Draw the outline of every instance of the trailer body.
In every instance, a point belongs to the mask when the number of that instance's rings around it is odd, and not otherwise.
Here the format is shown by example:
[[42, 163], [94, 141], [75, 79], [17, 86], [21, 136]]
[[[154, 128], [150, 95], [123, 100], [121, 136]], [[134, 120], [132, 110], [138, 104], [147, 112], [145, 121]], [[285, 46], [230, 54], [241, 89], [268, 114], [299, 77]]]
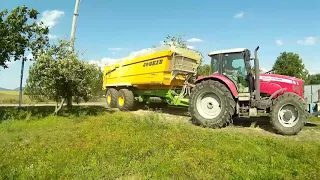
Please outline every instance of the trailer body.
[[144, 101], [148, 103], [153, 102], [164, 102], [173, 105], [180, 105], [187, 106], [188, 98], [182, 97], [181, 93], [188, 94], [185, 83], [193, 76], [196, 74], [198, 66], [200, 65], [202, 58], [200, 54], [193, 50], [171, 46], [162, 46], [160, 47], [142, 51], [134, 55], [123, 58], [119, 62], [109, 65], [104, 68], [104, 76], [103, 87], [107, 93], [107, 100], [109, 104], [112, 104], [112, 96], [110, 92], [108, 95], [108, 88], [115, 92], [124, 89], [130, 90], [133, 94], [135, 99], [140, 102]]

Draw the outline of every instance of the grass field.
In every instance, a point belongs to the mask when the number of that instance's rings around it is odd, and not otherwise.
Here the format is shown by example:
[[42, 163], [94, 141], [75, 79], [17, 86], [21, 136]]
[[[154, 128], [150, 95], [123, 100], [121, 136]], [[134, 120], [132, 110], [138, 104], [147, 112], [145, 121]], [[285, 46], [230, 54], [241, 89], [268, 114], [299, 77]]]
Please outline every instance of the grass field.
[[[14, 113], [14, 109], [0, 111], [0, 115], [8, 119], [0, 123], [0, 179], [93, 179], [227, 179], [320, 179], [320, 138], [310, 139], [306, 142], [298, 136], [286, 137], [277, 135], [271, 136], [264, 136], [257, 133], [244, 133], [233, 127], [217, 130], [198, 127], [185, 122], [171, 121], [162, 115], [155, 113], [148, 113], [141, 115], [130, 113], [109, 111], [103, 108], [94, 107], [65, 110], [60, 117], [51, 117], [50, 110], [42, 109], [30, 109], [25, 112]], [[315, 126], [307, 127], [306, 131], [313, 133], [319, 133], [319, 118], [311, 119]], [[13, 114], [9, 116], [4, 114]]]
[[[19, 102], [19, 91], [9, 91], [1, 90], [0, 93], [0, 104], [18, 104]], [[23, 103], [28, 104], [32, 103], [32, 102], [28, 96], [24, 95], [23, 94], [22, 99]]]
[[[0, 104], [18, 104], [19, 102], [19, 91], [12, 91], [0, 90]], [[40, 104], [55, 103], [53, 102], [40, 102], [32, 101], [29, 97], [29, 96], [23, 94], [22, 99], [22, 103], [25, 104], [31, 104], [42, 103]], [[89, 102], [105, 102], [105, 99], [102, 97], [92, 97]]]

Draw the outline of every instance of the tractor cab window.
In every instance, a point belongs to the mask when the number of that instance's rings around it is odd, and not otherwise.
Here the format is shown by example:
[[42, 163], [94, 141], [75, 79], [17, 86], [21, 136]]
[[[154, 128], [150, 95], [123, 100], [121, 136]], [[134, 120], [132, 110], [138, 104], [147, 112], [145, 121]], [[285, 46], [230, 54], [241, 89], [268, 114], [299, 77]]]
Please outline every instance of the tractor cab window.
[[247, 69], [245, 63], [244, 56], [245, 55], [241, 52], [238, 53], [222, 54], [222, 74], [224, 75], [234, 82], [237, 87], [239, 92], [249, 92], [248, 88], [248, 84], [246, 80], [247, 73]]
[[211, 74], [215, 74], [219, 72], [219, 65], [218, 67], [219, 57], [221, 55], [215, 55], [211, 57]]

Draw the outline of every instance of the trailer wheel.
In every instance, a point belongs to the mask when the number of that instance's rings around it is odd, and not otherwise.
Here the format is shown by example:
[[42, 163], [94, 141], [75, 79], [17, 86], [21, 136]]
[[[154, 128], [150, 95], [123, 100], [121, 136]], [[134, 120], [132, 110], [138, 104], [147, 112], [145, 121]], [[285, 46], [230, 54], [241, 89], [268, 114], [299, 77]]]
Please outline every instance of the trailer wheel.
[[211, 80], [207, 80], [201, 82], [195, 86], [192, 90], [190, 97], [189, 110], [192, 120], [195, 124], [213, 128], [220, 128], [226, 125], [232, 121], [232, 117], [235, 112], [235, 101], [231, 93], [227, 87], [223, 84], [217, 81]]
[[128, 89], [121, 89], [120, 91], [119, 89], [118, 97], [118, 101], [117, 106], [119, 110], [124, 111], [129, 111], [133, 110], [134, 106], [134, 95], [132, 91]]
[[285, 93], [275, 99], [272, 106], [271, 105], [271, 110], [270, 117], [271, 123], [276, 131], [281, 134], [284, 135], [295, 135], [299, 133], [304, 126], [307, 120], [307, 114], [305, 109], [306, 105], [303, 99], [299, 96], [293, 93]]
[[112, 88], [108, 89], [108, 90], [106, 94], [106, 98], [107, 104], [110, 108], [116, 108], [117, 106], [118, 91], [116, 89]]

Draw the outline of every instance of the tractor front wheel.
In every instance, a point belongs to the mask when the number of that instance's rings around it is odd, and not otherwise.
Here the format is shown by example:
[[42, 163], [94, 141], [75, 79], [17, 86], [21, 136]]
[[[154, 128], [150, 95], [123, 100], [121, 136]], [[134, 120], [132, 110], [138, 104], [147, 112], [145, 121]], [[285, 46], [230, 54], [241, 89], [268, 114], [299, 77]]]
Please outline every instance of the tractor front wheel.
[[206, 80], [199, 83], [193, 88], [190, 96], [189, 111], [190, 114], [194, 123], [205, 127], [218, 128], [225, 126], [227, 123], [231, 122], [233, 116], [235, 112], [235, 101], [231, 93], [227, 87], [223, 84], [217, 81], [211, 80]]
[[305, 103], [303, 99], [299, 96], [293, 93], [286, 93], [274, 99], [273, 105], [271, 108], [271, 113], [270, 115], [271, 123], [274, 127], [275, 130], [279, 133], [283, 135], [295, 135], [299, 133], [304, 126], [307, 120], [307, 114], [305, 108]]

